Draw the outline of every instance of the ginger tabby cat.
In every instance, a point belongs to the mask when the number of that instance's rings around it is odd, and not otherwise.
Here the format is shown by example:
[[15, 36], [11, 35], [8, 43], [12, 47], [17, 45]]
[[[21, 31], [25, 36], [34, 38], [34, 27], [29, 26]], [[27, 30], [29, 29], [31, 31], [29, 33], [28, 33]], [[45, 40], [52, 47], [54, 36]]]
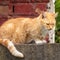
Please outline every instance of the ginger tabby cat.
[[[2, 25], [0, 28], [0, 44], [5, 45], [3, 46], [7, 47], [11, 54], [17, 57], [23, 58], [24, 56], [21, 52], [17, 51], [17, 50], [14, 45], [15, 44], [23, 44], [28, 43], [32, 40], [33, 40], [38, 44], [40, 40], [41, 42], [41, 35], [40, 37], [41, 33], [41, 28], [43, 27], [47, 29], [52, 29], [55, 25], [56, 21], [55, 20], [55, 14], [48, 12], [43, 12], [43, 14], [40, 12], [39, 11], [37, 8], [36, 12], [39, 13], [39, 16], [35, 18], [23, 18], [25, 17], [18, 18], [14, 18], [10, 19], [4, 23]], [[42, 40], [44, 44], [45, 43], [47, 42]], [[45, 16], [44, 17], [44, 18], [41, 17]], [[38, 41], [38, 42], [37, 43], [37, 41]]]

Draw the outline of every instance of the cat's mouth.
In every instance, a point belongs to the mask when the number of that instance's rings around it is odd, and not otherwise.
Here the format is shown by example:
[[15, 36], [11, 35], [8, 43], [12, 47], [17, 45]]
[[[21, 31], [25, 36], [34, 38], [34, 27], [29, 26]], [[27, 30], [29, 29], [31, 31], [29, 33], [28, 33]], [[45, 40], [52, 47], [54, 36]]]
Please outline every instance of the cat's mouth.
[[51, 28], [48, 29], [49, 31], [53, 29]]
[[48, 29], [49, 31], [55, 28], [56, 27], [48, 27]]
[[54, 27], [55, 26], [47, 26], [47, 30], [52, 30]]

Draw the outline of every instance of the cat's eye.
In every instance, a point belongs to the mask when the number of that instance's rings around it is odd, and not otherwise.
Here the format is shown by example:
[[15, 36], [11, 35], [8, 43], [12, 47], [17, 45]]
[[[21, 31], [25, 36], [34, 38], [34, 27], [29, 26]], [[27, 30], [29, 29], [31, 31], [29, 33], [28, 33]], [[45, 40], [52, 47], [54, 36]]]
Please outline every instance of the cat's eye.
[[50, 25], [55, 25], [53, 23]]
[[49, 25], [49, 23], [47, 23], [45, 24]]
[[52, 23], [45, 23], [48, 25], [55, 25]]

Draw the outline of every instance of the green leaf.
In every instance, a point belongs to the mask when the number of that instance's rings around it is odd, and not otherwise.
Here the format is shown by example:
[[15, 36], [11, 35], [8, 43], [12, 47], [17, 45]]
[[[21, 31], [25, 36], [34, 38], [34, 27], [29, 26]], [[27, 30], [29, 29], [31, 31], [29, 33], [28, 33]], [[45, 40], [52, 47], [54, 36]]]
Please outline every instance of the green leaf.
[[[56, 0], [55, 5], [55, 11], [59, 13], [57, 18], [56, 19], [56, 34], [60, 28], [60, 0]], [[60, 43], [60, 35], [59, 37], [57, 33], [55, 38], [57, 43]]]

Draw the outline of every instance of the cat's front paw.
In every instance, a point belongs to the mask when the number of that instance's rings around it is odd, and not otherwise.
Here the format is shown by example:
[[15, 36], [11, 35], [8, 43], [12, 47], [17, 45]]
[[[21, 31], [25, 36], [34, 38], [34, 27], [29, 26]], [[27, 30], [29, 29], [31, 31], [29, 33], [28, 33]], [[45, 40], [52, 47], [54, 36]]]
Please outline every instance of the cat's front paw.
[[48, 42], [45, 40], [38, 40], [34, 42], [37, 44], [43, 44]]

